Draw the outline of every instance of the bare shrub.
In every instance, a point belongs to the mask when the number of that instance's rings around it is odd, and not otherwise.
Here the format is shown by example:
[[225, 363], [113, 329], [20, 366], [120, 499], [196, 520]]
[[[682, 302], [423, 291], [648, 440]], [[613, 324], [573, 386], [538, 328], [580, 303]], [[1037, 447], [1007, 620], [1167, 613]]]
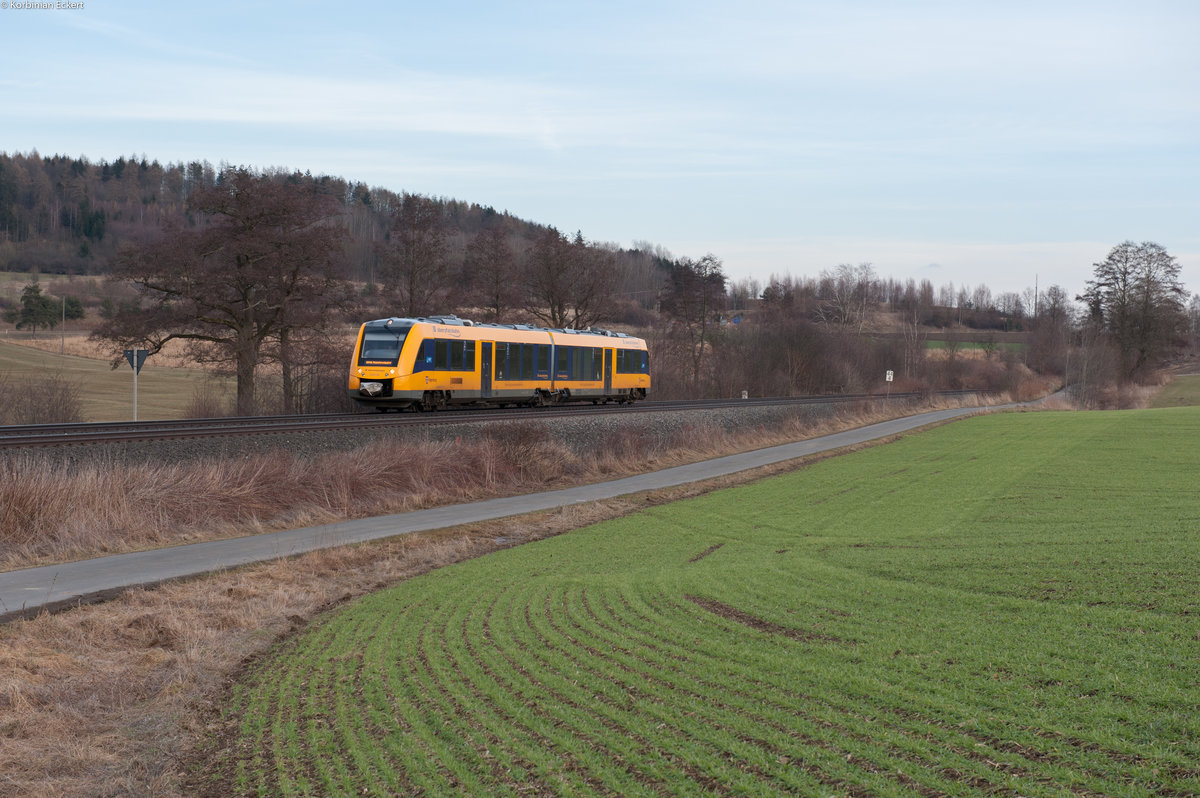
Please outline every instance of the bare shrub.
[[623, 426], [608, 433], [598, 444], [597, 449], [600, 457], [607, 458], [631, 465], [635, 465], [651, 460], [654, 456], [663, 453], [662, 445], [652, 436], [645, 435], [642, 431], [630, 426]]
[[1161, 386], [1126, 383], [1121, 384], [1110, 384], [1099, 389], [1094, 396], [1094, 406], [1100, 409], [1142, 409], [1149, 407]]
[[299, 411], [305, 413], [328, 413], [353, 412], [363, 409], [351, 399], [347, 387], [345, 367], [340, 363], [337, 367], [316, 368], [305, 374], [305, 392], [298, 397], [300, 401]]
[[282, 413], [314, 413], [347, 412], [355, 409], [355, 403], [349, 398], [346, 379], [345, 353], [353, 345], [353, 332], [343, 336], [332, 336], [325, 333], [311, 335], [292, 341], [292, 356], [283, 375], [288, 389], [282, 399]]
[[482, 435], [481, 442], [494, 448], [489, 455], [493, 468], [496, 472], [496, 484], [512, 485], [525, 483], [542, 484], [551, 481], [551, 475], [580, 473], [582, 469], [578, 465], [578, 458], [564, 446], [553, 440], [547, 425], [531, 422], [492, 425]]
[[80, 383], [60, 375], [53, 374], [44, 376], [15, 379], [0, 374], [0, 424], [22, 425], [26, 424], [75, 423], [83, 421]]
[[214, 381], [205, 381], [194, 388], [190, 401], [182, 413], [182, 418], [213, 418], [226, 417], [232, 415], [232, 404], [228, 395]]

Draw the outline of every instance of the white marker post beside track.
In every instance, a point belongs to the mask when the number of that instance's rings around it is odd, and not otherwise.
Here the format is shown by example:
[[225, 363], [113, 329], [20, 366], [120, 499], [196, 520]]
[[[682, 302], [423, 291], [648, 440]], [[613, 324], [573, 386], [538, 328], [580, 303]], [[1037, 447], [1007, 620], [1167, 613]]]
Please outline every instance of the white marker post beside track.
[[125, 357], [133, 370], [133, 421], [137, 421], [137, 397], [138, 375], [149, 353], [145, 350], [136, 348], [123, 350]]

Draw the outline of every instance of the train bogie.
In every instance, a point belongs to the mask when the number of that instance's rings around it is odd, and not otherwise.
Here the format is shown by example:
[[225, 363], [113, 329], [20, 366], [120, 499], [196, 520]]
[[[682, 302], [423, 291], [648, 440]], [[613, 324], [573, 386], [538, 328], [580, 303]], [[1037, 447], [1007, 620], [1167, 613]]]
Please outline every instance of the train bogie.
[[383, 410], [410, 408], [432, 410], [451, 405], [542, 405], [580, 401], [632, 401], [646, 398], [651, 384], [648, 354], [644, 340], [622, 334], [595, 330], [557, 330], [518, 325], [477, 324], [453, 316], [410, 319], [394, 318], [366, 322], [360, 327], [352, 358], [348, 389], [354, 401]]

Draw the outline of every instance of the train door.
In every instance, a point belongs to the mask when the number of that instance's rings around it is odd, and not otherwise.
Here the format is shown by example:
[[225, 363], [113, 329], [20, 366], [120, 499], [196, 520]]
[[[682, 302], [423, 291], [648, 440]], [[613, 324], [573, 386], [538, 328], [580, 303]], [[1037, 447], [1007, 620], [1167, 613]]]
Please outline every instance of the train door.
[[489, 398], [492, 394], [492, 371], [493, 349], [493, 342], [487, 341], [482, 342], [481, 367], [481, 376], [480, 380], [481, 398]]
[[604, 354], [603, 375], [604, 373], [604, 390], [606, 394], [612, 393], [613, 379], [613, 356], [614, 350], [607, 348], [603, 350]]

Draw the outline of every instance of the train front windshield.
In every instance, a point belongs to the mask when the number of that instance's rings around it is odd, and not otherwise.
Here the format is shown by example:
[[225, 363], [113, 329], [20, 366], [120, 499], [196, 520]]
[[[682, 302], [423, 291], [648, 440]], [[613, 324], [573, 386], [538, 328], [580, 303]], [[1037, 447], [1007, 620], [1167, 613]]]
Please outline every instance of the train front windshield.
[[402, 346], [411, 326], [393, 326], [378, 325], [365, 327], [363, 339], [358, 361], [358, 366], [396, 366]]

